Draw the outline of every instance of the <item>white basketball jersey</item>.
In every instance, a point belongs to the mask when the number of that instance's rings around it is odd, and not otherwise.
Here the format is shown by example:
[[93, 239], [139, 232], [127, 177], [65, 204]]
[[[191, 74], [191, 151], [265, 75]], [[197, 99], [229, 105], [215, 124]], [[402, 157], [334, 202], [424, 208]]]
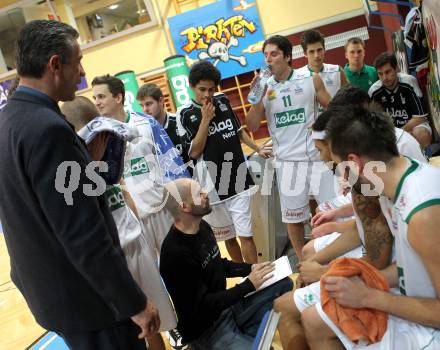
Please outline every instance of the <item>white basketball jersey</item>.
[[141, 234], [141, 226], [134, 214], [126, 204], [121, 187], [117, 185], [106, 186], [105, 196], [109, 208], [111, 212], [117, 228], [120, 242], [122, 249], [125, 249], [129, 244], [137, 239]]
[[421, 147], [417, 140], [409, 133], [403, 130], [404, 129], [395, 128], [395, 132], [397, 145], [398, 150], [401, 155], [414, 159], [422, 163], [427, 163], [427, 159], [425, 157], [422, 152]]
[[[400, 292], [404, 295], [415, 297], [432, 298], [437, 297], [434, 287], [427, 271], [422, 261], [419, 256], [413, 249], [408, 241], [407, 232], [410, 221], [414, 214], [427, 207], [435, 205], [440, 205], [440, 169], [409, 159], [411, 164], [402, 177], [397, 188], [395, 198], [393, 202], [387, 198], [383, 197], [381, 201], [382, 210], [389, 224], [392, 233], [395, 239], [396, 259], [399, 278], [399, 286]], [[424, 240], [423, 231], [421, 228], [418, 233], [421, 236], [416, 239]]]
[[319, 160], [319, 154], [315, 147], [311, 137], [310, 128], [315, 119], [315, 111], [316, 107], [315, 100], [315, 90], [312, 75], [309, 71], [302, 73], [293, 70], [287, 80], [280, 82], [276, 80], [274, 76], [270, 77], [267, 84], [268, 88], [266, 94], [263, 98], [263, 102], [265, 109], [268, 128], [273, 141], [274, 153], [277, 159], [295, 161], [315, 161]]
[[[341, 69], [339, 65], [331, 64], [324, 63], [319, 73], [329, 94], [333, 97], [341, 87]], [[305, 74], [307, 71], [311, 71], [307, 64], [296, 71], [303, 74]]]
[[162, 202], [164, 179], [157, 157], [154, 140], [150, 124], [145, 118], [131, 114], [129, 123], [136, 125], [141, 136], [131, 142], [127, 142], [126, 152], [124, 159], [124, 172], [123, 176], [128, 190], [134, 201], [141, 219], [160, 210]]
[[[339, 65], [331, 64], [324, 63], [319, 73], [324, 83], [326, 89], [329, 94], [333, 98], [341, 86], [341, 69]], [[311, 72], [311, 71], [308, 65], [304, 65], [306, 66], [301, 67], [298, 71], [303, 74], [308, 71]], [[325, 109], [319, 104], [319, 114]]]

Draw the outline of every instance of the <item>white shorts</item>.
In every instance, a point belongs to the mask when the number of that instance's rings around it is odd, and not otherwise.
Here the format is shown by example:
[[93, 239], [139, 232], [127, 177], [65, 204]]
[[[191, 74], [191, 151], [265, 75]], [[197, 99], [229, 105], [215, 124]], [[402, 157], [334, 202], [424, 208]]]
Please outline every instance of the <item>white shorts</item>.
[[[336, 232], [314, 239], [313, 241], [315, 252], [318, 252], [322, 250], [333, 242], [338, 238], [342, 235], [341, 234], [337, 232]], [[362, 251], [362, 246], [359, 246], [340, 256], [340, 257], [355, 258], [361, 258], [363, 254]]]
[[320, 303], [320, 281], [317, 281], [306, 286], [302, 288], [295, 289], [293, 296], [295, 304], [297, 308], [301, 313], [307, 308], [316, 304], [316, 303]]
[[227, 240], [235, 237], [236, 233], [234, 223], [225, 203], [223, 202], [219, 202], [210, 206], [212, 209], [211, 213], [203, 217], [203, 218], [211, 227], [216, 238], [217, 242]]
[[352, 202], [352, 196], [350, 191], [347, 195], [340, 195], [331, 199], [325, 201], [321, 203], [317, 208], [321, 211], [327, 211], [332, 210], [338, 208], [347, 204], [351, 204]]
[[213, 211], [208, 215], [203, 218], [211, 225], [218, 242], [235, 237], [236, 234], [241, 237], [253, 237], [251, 226], [250, 196], [249, 191], [244, 191], [232, 197], [212, 205]]
[[162, 243], [169, 231], [174, 222], [173, 218], [167, 209], [164, 208], [159, 211], [155, 213], [150, 214], [141, 218], [140, 223], [141, 221], [142, 232], [147, 241], [149, 246], [154, 252], [158, 256], [160, 256], [160, 251]]
[[323, 162], [307, 162], [285, 161], [277, 160], [274, 165], [276, 172], [282, 215], [282, 221], [285, 223], [297, 223], [306, 221], [310, 216], [309, 200], [312, 196], [319, 204], [336, 196], [337, 182], [336, 178]]
[[332, 330], [343, 344], [346, 349], [351, 350], [365, 349], [372, 350], [412, 350], [417, 349], [432, 350], [436, 350], [440, 349], [440, 330], [428, 327], [401, 319], [390, 314], [388, 319], [387, 330], [380, 342], [370, 345], [355, 344], [342, 332], [324, 312], [320, 303], [316, 303], [315, 306], [318, 313], [322, 319]]
[[432, 130], [428, 122], [426, 121], [414, 127], [413, 130], [417, 128], [423, 128], [428, 130], [431, 135], [432, 135]]
[[159, 273], [156, 255], [151, 253], [152, 249], [143, 235], [140, 235], [137, 239], [128, 243], [123, 249], [129, 270], [133, 277], [147, 297], [150, 300], [155, 304], [159, 311], [161, 322], [160, 331], [165, 331], [173, 329], [177, 326], [176, 316], [168, 294]]

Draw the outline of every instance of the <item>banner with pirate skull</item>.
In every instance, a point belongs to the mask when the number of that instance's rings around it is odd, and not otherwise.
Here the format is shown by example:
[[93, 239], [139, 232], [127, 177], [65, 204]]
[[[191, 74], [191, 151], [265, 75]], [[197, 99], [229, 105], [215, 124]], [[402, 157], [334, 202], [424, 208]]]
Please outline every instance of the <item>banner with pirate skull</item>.
[[255, 0], [222, 0], [212, 4], [168, 18], [168, 22], [177, 54], [184, 55], [191, 64], [200, 60], [208, 60], [220, 70], [223, 79], [260, 68], [264, 65], [264, 57], [261, 50], [264, 39], [264, 35], [256, 5]]

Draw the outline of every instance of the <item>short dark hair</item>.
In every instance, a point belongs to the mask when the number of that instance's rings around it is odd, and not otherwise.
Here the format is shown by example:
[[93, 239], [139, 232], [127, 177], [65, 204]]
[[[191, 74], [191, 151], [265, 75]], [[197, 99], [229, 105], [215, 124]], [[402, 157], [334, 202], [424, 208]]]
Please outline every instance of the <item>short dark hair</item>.
[[396, 138], [393, 124], [389, 116], [379, 111], [366, 108], [359, 106], [347, 105], [345, 106], [337, 106], [331, 107], [321, 114], [328, 114], [327, 118], [329, 119], [326, 127], [327, 139], [330, 143], [332, 152], [346, 161], [348, 154], [353, 153], [362, 156], [366, 156], [372, 160], [388, 162], [393, 157], [400, 156], [396, 144]]
[[378, 69], [389, 63], [395, 70], [397, 67], [397, 59], [394, 53], [387, 52], [383, 52], [377, 56], [374, 62], [374, 65], [376, 69]]
[[59, 55], [62, 63], [68, 63], [73, 53], [73, 45], [79, 35], [74, 28], [67, 24], [56, 21], [48, 20], [35, 20], [26, 24], [19, 33], [16, 45], [16, 49], [15, 58], [18, 75], [22, 77], [30, 77], [38, 79], [42, 77], [46, 70], [46, 66], [52, 56]]
[[364, 40], [358, 37], [351, 37], [353, 38], [349, 38], [344, 46], [345, 50], [346, 50], [349, 44], [358, 44], [362, 45], [363, 48], [365, 48], [365, 44]]
[[60, 109], [68, 121], [75, 127], [75, 131], [78, 131], [100, 114], [93, 102], [84, 96], [78, 96], [72, 101], [67, 101], [62, 104]]
[[307, 50], [308, 45], [313, 44], [318, 42], [321, 43], [324, 48], [325, 48], [325, 37], [317, 30], [307, 30], [309, 31], [305, 31], [301, 37], [300, 42], [304, 52], [308, 51]]
[[341, 87], [330, 101], [329, 106], [338, 106], [351, 105], [366, 106], [370, 103], [371, 99], [367, 92], [363, 90], [356, 86], [350, 85], [352, 84], [348, 84]]
[[215, 85], [219, 85], [221, 78], [221, 74], [219, 70], [211, 63], [207, 61], [201, 61], [192, 65], [190, 70], [189, 77], [189, 82], [191, 86], [197, 85], [200, 81], [204, 80], [213, 81]]
[[263, 53], [264, 52], [265, 48], [268, 44], [276, 45], [283, 53], [284, 57], [290, 57], [289, 64], [291, 63], [292, 59], [292, 44], [288, 39], [287, 37], [280, 35], [273, 35], [264, 41], [262, 49]]
[[312, 125], [312, 130], [317, 132], [326, 130], [326, 127], [328, 123], [330, 115], [327, 113], [321, 113]]
[[136, 99], [139, 100], [149, 97], [153, 98], [154, 100], [158, 102], [163, 95], [163, 94], [159, 86], [155, 84], [145, 84], [141, 86], [137, 93]]
[[106, 84], [113, 97], [115, 97], [119, 94], [122, 94], [122, 103], [124, 103], [125, 99], [125, 88], [123, 83], [122, 80], [114, 76], [107, 74], [108, 75], [99, 76], [95, 77], [92, 81], [92, 86]]
[[[371, 100], [368, 93], [358, 87], [348, 84], [346, 84], [340, 88], [330, 102], [328, 107], [331, 108], [332, 107], [352, 105], [353, 107], [358, 106], [368, 106]], [[329, 113], [321, 113], [316, 120], [312, 126], [313, 131], [325, 131], [330, 115]]]

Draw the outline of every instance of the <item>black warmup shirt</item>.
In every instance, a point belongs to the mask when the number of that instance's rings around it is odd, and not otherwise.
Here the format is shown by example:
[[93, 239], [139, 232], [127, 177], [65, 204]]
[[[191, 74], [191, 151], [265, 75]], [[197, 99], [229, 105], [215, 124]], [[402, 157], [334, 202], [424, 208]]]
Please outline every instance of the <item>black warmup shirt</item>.
[[414, 115], [427, 116], [422, 94], [417, 82], [416, 78], [410, 75], [398, 73], [398, 83], [394, 90], [389, 90], [385, 88], [380, 80], [373, 84], [369, 90], [369, 94], [371, 98], [382, 106], [390, 115], [393, 119], [395, 127], [402, 128]]
[[193, 235], [184, 233], [172, 226], [162, 245], [160, 260], [160, 273], [173, 302], [178, 318], [178, 329], [181, 333], [185, 342], [195, 340], [217, 320], [222, 311], [233, 305], [251, 291], [255, 290], [252, 284], [248, 279], [232, 288], [226, 290], [226, 277], [246, 277], [251, 271], [251, 265], [244, 263], [236, 263], [220, 257], [220, 252], [211, 227], [202, 219], [199, 232]]
[[[215, 107], [215, 115], [209, 127], [207, 141], [201, 159], [212, 162], [217, 166], [208, 168], [220, 200], [224, 200], [248, 189], [254, 184], [246, 164], [239, 137], [240, 122], [233, 111], [229, 101], [223, 93], [219, 93], [213, 96], [213, 103]], [[190, 141], [192, 141], [198, 132], [202, 116], [201, 111], [202, 106], [193, 101], [189, 105], [182, 108], [178, 112], [178, 117]]]

